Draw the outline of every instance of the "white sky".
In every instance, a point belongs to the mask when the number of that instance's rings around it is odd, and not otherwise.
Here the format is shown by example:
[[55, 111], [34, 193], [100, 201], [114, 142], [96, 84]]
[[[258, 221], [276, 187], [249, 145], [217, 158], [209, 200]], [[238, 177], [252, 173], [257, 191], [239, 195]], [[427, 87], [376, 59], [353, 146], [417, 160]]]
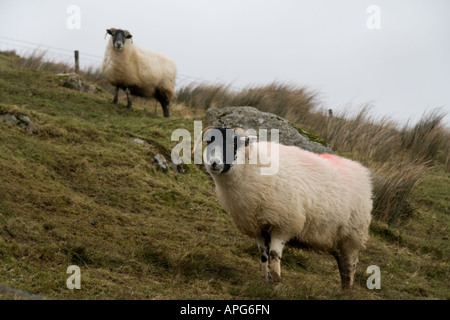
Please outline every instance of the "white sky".
[[[356, 109], [367, 103], [372, 104], [374, 114], [381, 116], [387, 115], [397, 120], [419, 119], [423, 112], [439, 106], [449, 113], [446, 119], [450, 125], [450, 1], [446, 0], [246, 0], [156, 0], [150, 1], [120, 0], [95, 1], [75, 0], [0, 0], [0, 51], [14, 45], [14, 39], [70, 50], [80, 49], [80, 59], [83, 64], [83, 53], [89, 53], [102, 58], [106, 44], [105, 29], [112, 27], [127, 29], [133, 34], [134, 43], [164, 53], [172, 58], [177, 65], [181, 79], [189, 77], [207, 81], [229, 84], [237, 88], [270, 83], [274, 81], [308, 87], [319, 92], [323, 106], [337, 110], [348, 105]], [[380, 8], [381, 30], [369, 30], [366, 23], [370, 15], [366, 11], [369, 5], [376, 5]], [[69, 29], [66, 24], [71, 15], [66, 10], [71, 4], [80, 7], [80, 29]], [[17, 42], [18, 49], [27, 44]]]

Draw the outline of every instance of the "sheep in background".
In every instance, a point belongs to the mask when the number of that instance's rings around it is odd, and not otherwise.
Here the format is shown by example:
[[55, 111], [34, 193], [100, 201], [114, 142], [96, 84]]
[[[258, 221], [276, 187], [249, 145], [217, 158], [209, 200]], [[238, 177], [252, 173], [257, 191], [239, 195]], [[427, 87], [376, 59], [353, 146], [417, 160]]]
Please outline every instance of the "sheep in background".
[[[340, 273], [342, 288], [352, 288], [359, 251], [364, 248], [369, 236], [368, 232], [371, 219], [372, 201], [371, 173], [367, 169], [358, 163], [338, 156], [327, 154], [320, 155], [292, 146], [277, 145], [279, 153], [270, 155], [272, 162], [277, 162], [278, 170], [274, 175], [261, 175], [262, 164], [258, 162], [258, 150], [273, 150], [270, 142], [248, 142], [249, 138], [232, 129], [216, 128], [206, 128], [202, 134], [203, 139], [208, 145], [205, 152], [205, 166], [215, 182], [218, 199], [238, 229], [243, 233], [255, 239], [261, 252], [262, 274], [264, 281], [272, 281], [275, 285], [281, 281], [280, 261], [285, 243], [300, 247], [305, 247], [331, 253], [336, 259]], [[239, 158], [245, 156], [245, 161]], [[227, 157], [232, 160], [227, 162]]]
[[169, 117], [169, 104], [174, 95], [174, 91], [176, 74], [176, 67], [173, 61], [164, 55], [150, 50], [139, 47], [132, 42], [132, 36], [129, 31], [112, 28], [107, 30], [107, 34], [111, 34], [111, 38], [107, 45], [102, 66], [103, 72], [107, 81], [116, 87], [113, 102], [117, 104], [119, 89], [123, 89], [126, 93], [127, 97], [127, 108], [132, 109], [131, 94], [138, 96], [155, 98], [161, 104], [163, 111], [165, 117]]

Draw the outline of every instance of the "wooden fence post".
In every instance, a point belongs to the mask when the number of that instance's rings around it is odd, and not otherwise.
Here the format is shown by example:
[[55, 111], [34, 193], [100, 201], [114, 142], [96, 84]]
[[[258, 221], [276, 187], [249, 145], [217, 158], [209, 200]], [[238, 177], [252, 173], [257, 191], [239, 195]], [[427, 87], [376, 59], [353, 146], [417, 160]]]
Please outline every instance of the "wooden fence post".
[[77, 50], [74, 51], [75, 63], [75, 73], [78, 73], [79, 71], [79, 51]]

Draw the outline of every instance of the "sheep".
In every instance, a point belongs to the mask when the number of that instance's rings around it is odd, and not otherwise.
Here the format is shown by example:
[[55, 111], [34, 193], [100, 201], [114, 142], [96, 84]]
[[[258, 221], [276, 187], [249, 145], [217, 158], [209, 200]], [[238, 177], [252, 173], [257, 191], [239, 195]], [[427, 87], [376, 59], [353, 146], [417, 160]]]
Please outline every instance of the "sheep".
[[[263, 281], [278, 285], [281, 281], [280, 261], [285, 244], [331, 253], [337, 261], [342, 289], [352, 289], [359, 250], [364, 249], [369, 238], [369, 226], [371, 221], [372, 199], [371, 172], [359, 163], [331, 154], [317, 154], [292, 146], [260, 141], [250, 142], [243, 130], [207, 127], [199, 138], [207, 143], [204, 153], [205, 166], [214, 181], [219, 201], [237, 228], [244, 234], [255, 239], [261, 254], [261, 269]], [[261, 173], [261, 169], [268, 166], [260, 163], [258, 156], [259, 150], [278, 150], [271, 153], [269, 158], [279, 167], [270, 175]]]
[[169, 117], [169, 107], [170, 101], [174, 96], [174, 92], [176, 73], [176, 67], [173, 61], [166, 56], [160, 53], [139, 47], [132, 42], [132, 36], [128, 30], [111, 28], [106, 30], [111, 37], [107, 44], [103, 61], [102, 67], [104, 75], [107, 81], [115, 87], [114, 104], [118, 103], [118, 97], [119, 89], [123, 89], [127, 97], [127, 108], [132, 109], [131, 94], [138, 96], [155, 98], [161, 104], [163, 111], [165, 117]]

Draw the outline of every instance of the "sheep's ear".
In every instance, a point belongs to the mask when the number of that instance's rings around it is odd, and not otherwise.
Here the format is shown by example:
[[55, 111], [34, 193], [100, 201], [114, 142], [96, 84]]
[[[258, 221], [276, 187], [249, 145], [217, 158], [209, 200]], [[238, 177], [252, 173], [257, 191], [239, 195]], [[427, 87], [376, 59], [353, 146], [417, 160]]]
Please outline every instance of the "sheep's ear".
[[132, 36], [128, 30], [126, 30], [124, 31], [125, 35], [126, 40], [127, 39], [131, 39], [132, 37]]
[[113, 35], [113, 32], [116, 30], [113, 28], [109, 29], [107, 29], [105, 35], [104, 39], [105, 38], [106, 40], [106, 37], [108, 34]]

